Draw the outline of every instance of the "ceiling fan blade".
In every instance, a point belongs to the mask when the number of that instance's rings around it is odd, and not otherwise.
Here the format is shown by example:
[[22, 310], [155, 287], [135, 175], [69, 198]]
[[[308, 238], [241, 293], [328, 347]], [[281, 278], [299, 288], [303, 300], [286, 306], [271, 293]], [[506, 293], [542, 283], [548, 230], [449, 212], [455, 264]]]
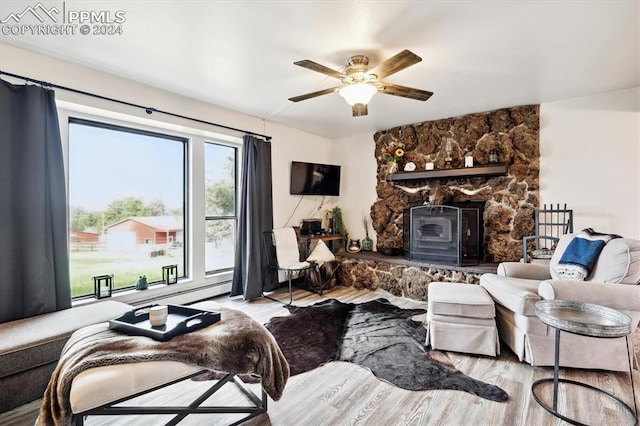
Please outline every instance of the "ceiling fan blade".
[[355, 117], [360, 116], [364, 116], [368, 115], [368, 108], [366, 104], [356, 104], [352, 106], [352, 116]]
[[309, 93], [302, 95], [290, 98], [288, 99], [293, 102], [297, 102], [312, 98], [323, 95], [332, 93], [339, 89], [339, 87], [334, 87], [332, 88], [326, 89], [314, 92]]
[[421, 61], [420, 57], [408, 50], [404, 50], [394, 56], [382, 62], [372, 69], [368, 71], [368, 74], [375, 74], [378, 78], [380, 80], [386, 77], [404, 69]]
[[346, 75], [337, 71], [317, 63], [310, 60], [302, 60], [300, 61], [294, 62], [294, 65], [300, 66], [335, 78], [342, 79], [347, 77]]
[[390, 83], [383, 82], [383, 90], [380, 90], [379, 93], [403, 97], [423, 101], [425, 101], [430, 98], [433, 94], [433, 92], [418, 89], [394, 84]]

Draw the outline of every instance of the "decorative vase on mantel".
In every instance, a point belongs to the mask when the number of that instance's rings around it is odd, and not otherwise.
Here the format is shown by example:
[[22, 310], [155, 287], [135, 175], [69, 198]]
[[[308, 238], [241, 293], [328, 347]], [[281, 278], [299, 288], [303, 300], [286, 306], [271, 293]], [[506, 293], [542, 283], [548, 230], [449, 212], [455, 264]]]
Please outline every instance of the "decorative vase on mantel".
[[398, 171], [398, 163], [394, 161], [392, 161], [387, 164], [387, 169], [386, 173], [387, 175], [395, 173]]
[[372, 251], [373, 247], [373, 243], [372, 239], [370, 239], [368, 230], [369, 232], [370, 221], [368, 216], [364, 214], [362, 216], [362, 221], [365, 232], [366, 237], [362, 240], [361, 247], [363, 251]]
[[361, 246], [363, 251], [368, 251], [368, 252], [373, 250], [373, 240], [369, 237], [368, 233], [367, 233], [365, 238], [362, 241]]
[[360, 240], [354, 239], [350, 239], [348, 244], [347, 247], [347, 251], [351, 253], [356, 253], [360, 252], [361, 248], [362, 248]]

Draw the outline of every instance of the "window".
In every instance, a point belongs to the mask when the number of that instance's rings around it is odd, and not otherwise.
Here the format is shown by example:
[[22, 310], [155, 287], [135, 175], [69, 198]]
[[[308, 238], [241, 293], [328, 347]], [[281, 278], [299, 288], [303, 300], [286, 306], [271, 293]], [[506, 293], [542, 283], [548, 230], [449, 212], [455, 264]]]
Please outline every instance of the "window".
[[233, 268], [236, 225], [236, 171], [237, 151], [235, 147], [207, 141], [205, 145], [205, 265], [207, 273]]
[[113, 274], [114, 289], [133, 288], [140, 275], [145, 275], [150, 283], [162, 281], [162, 267], [171, 264], [178, 264], [178, 277], [186, 276], [185, 229], [187, 139], [158, 133], [74, 118], [69, 118], [68, 148], [70, 257], [71, 297], [93, 295], [93, 276]]

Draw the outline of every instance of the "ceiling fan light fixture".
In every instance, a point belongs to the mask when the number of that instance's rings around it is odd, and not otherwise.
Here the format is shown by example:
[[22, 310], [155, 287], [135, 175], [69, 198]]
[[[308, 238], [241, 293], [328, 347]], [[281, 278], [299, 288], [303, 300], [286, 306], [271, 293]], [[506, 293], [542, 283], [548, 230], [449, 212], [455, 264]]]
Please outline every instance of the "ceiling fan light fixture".
[[433, 94], [432, 92], [385, 82], [383, 79], [419, 62], [423, 59], [406, 49], [377, 65], [369, 70], [369, 58], [365, 55], [355, 55], [350, 57], [343, 71], [338, 71], [327, 67], [310, 60], [295, 61], [294, 64], [342, 81], [340, 86], [316, 91], [288, 99], [293, 102], [297, 102], [336, 92], [337, 91], [347, 102], [351, 106], [353, 117], [366, 116], [368, 112], [367, 105], [377, 91], [383, 94], [424, 101], [430, 98]]
[[357, 104], [365, 105], [369, 103], [375, 93], [379, 90], [374, 86], [370, 84], [362, 83], [355, 83], [343, 87], [339, 90], [339, 94], [344, 98], [349, 105], [353, 106]]

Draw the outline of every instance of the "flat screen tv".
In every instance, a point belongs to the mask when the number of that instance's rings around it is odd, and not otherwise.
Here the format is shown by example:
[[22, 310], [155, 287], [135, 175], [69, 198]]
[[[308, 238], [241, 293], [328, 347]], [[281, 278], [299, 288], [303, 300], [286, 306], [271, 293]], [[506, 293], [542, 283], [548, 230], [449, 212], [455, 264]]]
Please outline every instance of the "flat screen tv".
[[309, 195], [338, 196], [340, 187], [340, 178], [341, 166], [324, 164], [311, 163], [292, 161], [291, 170], [291, 175], [290, 194], [295, 195]]

